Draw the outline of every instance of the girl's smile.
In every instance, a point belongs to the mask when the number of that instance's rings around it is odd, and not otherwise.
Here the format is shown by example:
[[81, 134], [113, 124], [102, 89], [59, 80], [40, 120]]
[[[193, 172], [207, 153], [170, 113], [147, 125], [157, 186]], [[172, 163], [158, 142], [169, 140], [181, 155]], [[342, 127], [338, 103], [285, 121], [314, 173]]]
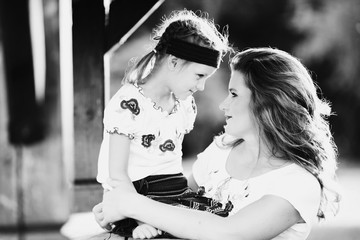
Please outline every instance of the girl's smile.
[[202, 64], [196, 63], [190, 62], [192, 63], [187, 63], [181, 62], [184, 60], [178, 59], [175, 69], [172, 73], [171, 80], [169, 84], [170, 90], [174, 93], [176, 97], [180, 99], [184, 99], [198, 91], [203, 91], [205, 87], [206, 80], [216, 71], [216, 68]]

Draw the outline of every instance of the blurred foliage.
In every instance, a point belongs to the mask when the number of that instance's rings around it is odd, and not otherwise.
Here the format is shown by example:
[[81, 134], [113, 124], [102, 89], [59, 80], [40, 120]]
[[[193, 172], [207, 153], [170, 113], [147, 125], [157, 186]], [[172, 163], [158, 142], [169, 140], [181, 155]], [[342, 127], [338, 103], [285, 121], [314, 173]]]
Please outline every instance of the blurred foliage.
[[358, 123], [360, 115], [360, 47], [360, 2], [357, 0], [319, 0], [315, 1], [304, 1], [306, 2], [295, 1], [296, 11], [292, 21], [296, 30], [305, 33], [306, 38], [293, 48], [297, 56], [303, 59], [310, 70], [314, 72], [314, 78], [318, 83], [322, 90], [324, 96], [332, 103], [335, 116], [330, 118], [336, 142], [338, 144], [340, 156], [347, 156], [352, 157], [359, 156], [360, 150], [358, 146], [360, 142], [360, 127]]
[[[250, 47], [261, 47], [266, 46], [275, 47], [290, 52], [302, 61], [312, 73], [314, 79], [322, 90], [319, 94], [321, 94], [332, 103], [334, 114], [329, 119], [335, 139], [339, 149], [340, 156], [353, 157], [360, 156], [360, 127], [358, 123], [360, 116], [360, 80], [360, 0], [279, 0], [275, 1], [257, 0], [166, 0], [138, 32], [146, 32], [146, 41], [149, 41], [150, 30], [155, 26], [164, 15], [168, 15], [172, 10], [189, 9], [209, 13], [210, 18], [214, 18], [219, 27], [229, 26], [230, 41], [239, 50]], [[195, 95], [198, 106], [198, 115], [194, 130], [185, 137], [184, 148], [184, 156], [192, 156], [200, 152], [209, 144], [214, 136], [222, 131], [223, 120], [223, 114], [217, 107], [226, 95], [229, 76], [229, 71], [226, 58], [220, 70], [208, 81], [205, 91]]]

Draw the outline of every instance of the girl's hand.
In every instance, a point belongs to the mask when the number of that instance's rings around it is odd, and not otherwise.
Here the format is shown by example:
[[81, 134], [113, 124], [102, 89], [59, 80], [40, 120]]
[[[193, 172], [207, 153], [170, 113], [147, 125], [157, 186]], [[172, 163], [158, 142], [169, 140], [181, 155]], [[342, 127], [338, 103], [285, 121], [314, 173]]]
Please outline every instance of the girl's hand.
[[157, 236], [162, 234], [162, 231], [158, 229], [157, 229], [150, 225], [145, 223], [140, 223], [138, 222], [139, 225], [133, 230], [132, 237], [136, 239], [147, 239], [154, 238]]

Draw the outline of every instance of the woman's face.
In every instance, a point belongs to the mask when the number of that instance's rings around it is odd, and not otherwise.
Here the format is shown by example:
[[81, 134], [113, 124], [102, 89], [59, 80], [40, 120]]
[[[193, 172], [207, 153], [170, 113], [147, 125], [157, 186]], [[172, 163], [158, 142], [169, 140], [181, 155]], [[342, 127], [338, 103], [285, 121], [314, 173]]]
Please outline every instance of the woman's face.
[[244, 76], [241, 72], [237, 71], [233, 71], [230, 80], [228, 89], [229, 93], [225, 100], [221, 103], [219, 107], [225, 113], [226, 123], [224, 127], [226, 133], [238, 138], [246, 138], [246, 135], [253, 133], [256, 129], [256, 122], [253, 116], [250, 105], [251, 99], [251, 92], [249, 88], [245, 85], [245, 81]]
[[184, 65], [181, 59], [177, 64], [178, 64], [175, 69], [171, 77], [171, 82], [170, 86], [171, 90], [175, 95], [178, 98], [183, 100], [198, 91], [203, 91], [205, 87], [206, 80], [216, 71], [216, 68], [207, 65], [191, 62], [189, 62]]

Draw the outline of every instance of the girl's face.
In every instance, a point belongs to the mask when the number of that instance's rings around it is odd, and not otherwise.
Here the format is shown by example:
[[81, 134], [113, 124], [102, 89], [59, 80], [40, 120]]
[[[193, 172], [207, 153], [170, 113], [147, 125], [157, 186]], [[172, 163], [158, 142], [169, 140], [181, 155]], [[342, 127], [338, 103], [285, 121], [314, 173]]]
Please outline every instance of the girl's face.
[[189, 62], [184, 65], [183, 64], [182, 60], [179, 60], [174, 70], [170, 80], [170, 88], [176, 97], [182, 100], [186, 99], [189, 96], [193, 94], [198, 91], [203, 91], [205, 87], [206, 80], [216, 71], [216, 68], [207, 65], [191, 62]]
[[230, 79], [229, 86], [229, 93], [226, 99], [220, 104], [219, 108], [225, 113], [226, 123], [224, 127], [225, 132], [228, 134], [238, 138], [245, 138], [249, 134], [256, 131], [256, 122], [253, 116], [250, 105], [251, 99], [251, 92], [249, 88], [245, 85], [244, 75], [238, 71], [233, 71]]

